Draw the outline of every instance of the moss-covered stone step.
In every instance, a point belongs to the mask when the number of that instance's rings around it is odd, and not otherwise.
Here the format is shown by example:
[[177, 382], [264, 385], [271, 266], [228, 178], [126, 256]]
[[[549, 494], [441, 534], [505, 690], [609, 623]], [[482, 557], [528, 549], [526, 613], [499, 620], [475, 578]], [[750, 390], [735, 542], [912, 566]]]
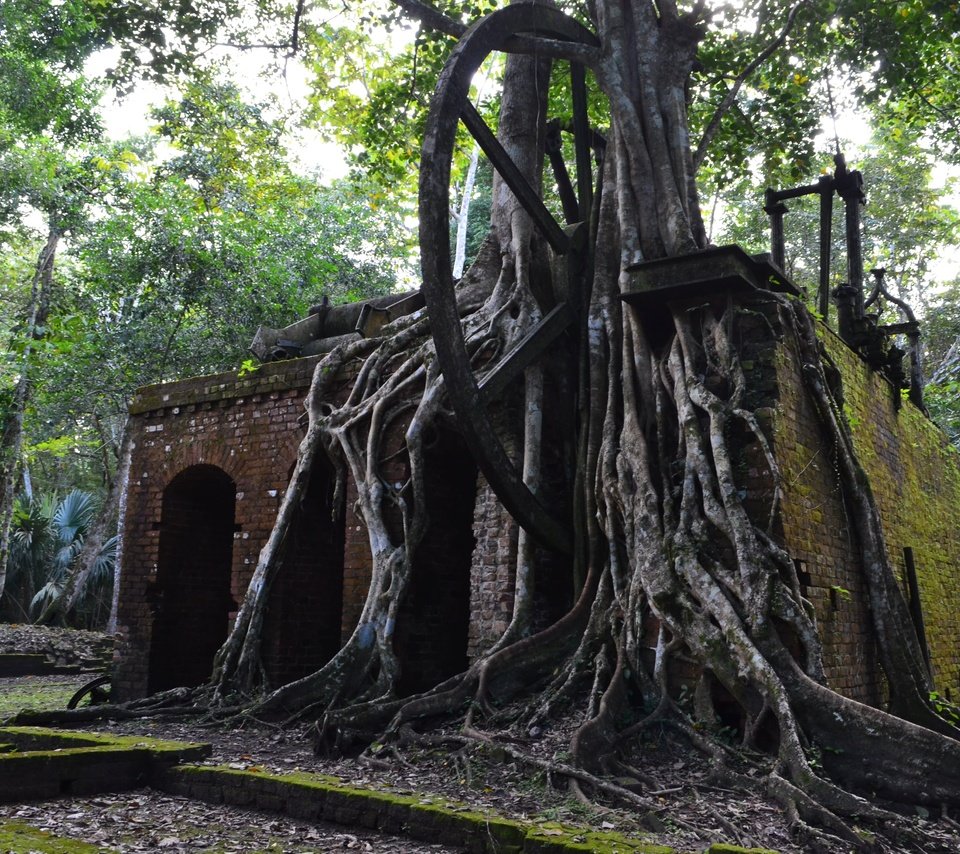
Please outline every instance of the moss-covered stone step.
[[[325, 821], [403, 836], [431, 844], [446, 844], [479, 854], [554, 854], [558, 852], [596, 852], [600, 854], [677, 854], [673, 848], [611, 832], [600, 832], [558, 824], [521, 821], [474, 811], [465, 806], [436, 799], [353, 787], [327, 776], [303, 773], [276, 774], [214, 766], [183, 765], [166, 769], [155, 777], [154, 786], [166, 792], [206, 801], [282, 813], [305, 821]], [[733, 854], [747, 849], [711, 847], [710, 854]]]
[[6, 854], [114, 854], [113, 850], [71, 839], [60, 837], [18, 822], [2, 821], [0, 825], [0, 850]]
[[0, 676], [4, 677], [28, 675], [37, 675], [49, 673], [54, 665], [42, 654], [8, 653], [0, 655]]
[[6, 677], [52, 675], [72, 675], [91, 672], [99, 672], [107, 669], [112, 659], [112, 655], [106, 655], [101, 658], [86, 658], [74, 663], [59, 663], [45, 654], [35, 653], [2, 653], [0, 657], [0, 677]]
[[[0, 743], [13, 749], [0, 755], [0, 803], [122, 790], [148, 784], [162, 791], [206, 801], [282, 813], [305, 821], [325, 821], [408, 837], [423, 842], [449, 845], [478, 854], [554, 854], [558, 852], [597, 852], [601, 854], [678, 854], [673, 848], [618, 834], [543, 822], [519, 821], [428, 796], [402, 795], [346, 785], [332, 777], [302, 773], [275, 774], [224, 767], [178, 764], [206, 758], [211, 752], [208, 744], [167, 741], [141, 736], [120, 736], [25, 726], [0, 728]], [[30, 843], [27, 832], [42, 833], [26, 826], [0, 824], [0, 851], [18, 854], [31, 851], [84, 854], [102, 849], [45, 834], [43, 845]], [[714, 843], [703, 854], [773, 854], [777, 853]]]
[[128, 789], [147, 784], [156, 773], [165, 768], [183, 761], [196, 761], [210, 755], [210, 745], [168, 741], [138, 736], [119, 736], [81, 733], [38, 727], [0, 727], [0, 740], [14, 746], [14, 750], [0, 754], [0, 802], [17, 802], [71, 795], [84, 795]]

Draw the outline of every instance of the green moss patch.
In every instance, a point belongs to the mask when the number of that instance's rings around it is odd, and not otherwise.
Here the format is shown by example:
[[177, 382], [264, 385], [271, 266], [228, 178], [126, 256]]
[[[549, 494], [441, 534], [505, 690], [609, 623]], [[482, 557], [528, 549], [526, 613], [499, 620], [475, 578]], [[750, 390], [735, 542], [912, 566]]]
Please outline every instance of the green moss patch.
[[169, 769], [157, 778], [157, 785], [165, 791], [203, 800], [284, 813], [305, 820], [321, 820], [402, 835], [424, 842], [453, 845], [484, 854], [534, 854], [538, 852], [587, 851], [605, 854], [674, 854], [674, 849], [611, 832], [599, 832], [557, 824], [518, 821], [495, 814], [477, 812], [463, 805], [432, 797], [403, 795], [346, 785], [330, 777], [305, 773], [277, 774], [220, 767], [186, 765]]
[[24, 709], [47, 711], [65, 709], [72, 696], [91, 676], [87, 675], [76, 677], [63, 677], [54, 679], [50, 677], [38, 678], [25, 677], [12, 684], [6, 685], [0, 695], [0, 721], [12, 718]]
[[[13, 726], [0, 728], [0, 740], [13, 746], [18, 753], [45, 751], [80, 750], [96, 748], [107, 748], [145, 751], [152, 757], [167, 761], [194, 761], [205, 758], [211, 754], [210, 744], [164, 740], [140, 735], [130, 736], [70, 731], [43, 727]], [[7, 758], [0, 755], [0, 762]]]
[[675, 849], [626, 837], [619, 833], [590, 831], [572, 828], [558, 824], [541, 824], [528, 832], [523, 850], [524, 854], [548, 854], [548, 852], [595, 852], [599, 854], [675, 854]]
[[48, 833], [18, 822], [0, 822], [0, 850], [8, 854], [112, 854], [112, 850], [75, 840], [54, 836]]
[[118, 791], [146, 784], [160, 770], [185, 760], [198, 760], [210, 755], [210, 745], [168, 741], [138, 736], [116, 736], [73, 732], [36, 727], [10, 727], [0, 729], [0, 740], [14, 748], [0, 754], [0, 803]]

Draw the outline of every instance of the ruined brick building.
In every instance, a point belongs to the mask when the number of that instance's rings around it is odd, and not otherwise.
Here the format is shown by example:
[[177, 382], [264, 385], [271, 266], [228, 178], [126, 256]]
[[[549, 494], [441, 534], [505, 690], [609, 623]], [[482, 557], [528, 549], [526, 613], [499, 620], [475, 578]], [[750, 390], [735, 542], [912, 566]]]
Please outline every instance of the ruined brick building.
[[[141, 389], [132, 404], [134, 446], [128, 495], [118, 624], [122, 637], [114, 682], [116, 695], [123, 699], [181, 684], [199, 684], [209, 675], [212, 658], [225, 637], [274, 520], [303, 432], [304, 401], [317, 355], [266, 363], [253, 373], [199, 377]], [[960, 695], [960, 536], [955, 515], [960, 504], [960, 456], [939, 429], [825, 325], [821, 337], [843, 376], [846, 413], [876, 494], [891, 554], [926, 642], [936, 687], [946, 695]], [[782, 472], [783, 498], [776, 527], [780, 540], [795, 560], [804, 594], [814, 603], [825, 642], [825, 662], [830, 685], [846, 695], [877, 705], [883, 692], [855, 544], [839, 492], [830, 450], [801, 387], [799, 360], [788, 337], [779, 336], [769, 318], [760, 318], [745, 334], [741, 354], [751, 387], [751, 404], [762, 417]], [[416, 557], [411, 588], [397, 631], [408, 692], [460, 671], [505, 629], [512, 609], [512, 556], [518, 528], [479, 474], [454, 430], [440, 432], [431, 446], [433, 476], [427, 486], [431, 528]], [[369, 578], [370, 551], [364, 526], [354, 511], [356, 488], [349, 483], [341, 507], [334, 507], [333, 472], [321, 466], [314, 476], [270, 600], [264, 651], [268, 676], [275, 685], [309, 673], [333, 655], [358, 621]], [[741, 462], [742, 486], [760, 501], [766, 500], [774, 485], [758, 454], [745, 449]], [[539, 593], [540, 607], [550, 617], [559, 616], [572, 600], [572, 579], [554, 574]], [[402, 453], [392, 463], [398, 483], [404, 479]], [[348, 370], [337, 387], [344, 394], [352, 378]]]

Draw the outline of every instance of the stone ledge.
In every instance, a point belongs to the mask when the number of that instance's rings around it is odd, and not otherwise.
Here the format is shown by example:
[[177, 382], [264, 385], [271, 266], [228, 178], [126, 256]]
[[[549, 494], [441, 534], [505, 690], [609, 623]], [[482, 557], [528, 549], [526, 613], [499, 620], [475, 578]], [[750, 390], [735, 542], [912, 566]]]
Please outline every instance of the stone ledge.
[[[304, 773], [275, 774], [213, 766], [184, 765], [163, 770], [153, 782], [161, 791], [206, 801], [282, 813], [301, 820], [333, 822], [399, 835], [430, 844], [455, 845], [475, 854], [553, 854], [557, 852], [595, 852], [606, 854], [677, 854], [675, 849], [610, 832], [599, 832], [552, 823], [523, 822], [496, 815], [476, 812], [460, 804], [353, 787], [326, 776]], [[709, 846], [703, 854], [777, 854], [729, 846]]]
[[239, 370], [146, 386], [137, 389], [128, 408], [131, 415], [139, 415], [171, 407], [214, 402], [226, 399], [233, 399], [271, 392], [305, 388], [309, 387], [315, 366], [322, 357], [316, 356], [264, 364], [240, 377]]
[[168, 741], [136, 736], [114, 736], [85, 733], [81, 734], [39, 727], [7, 727], [0, 730], [0, 740], [13, 748], [0, 753], [0, 803], [123, 790], [143, 785], [164, 768], [183, 761], [195, 761], [210, 755], [210, 745]]

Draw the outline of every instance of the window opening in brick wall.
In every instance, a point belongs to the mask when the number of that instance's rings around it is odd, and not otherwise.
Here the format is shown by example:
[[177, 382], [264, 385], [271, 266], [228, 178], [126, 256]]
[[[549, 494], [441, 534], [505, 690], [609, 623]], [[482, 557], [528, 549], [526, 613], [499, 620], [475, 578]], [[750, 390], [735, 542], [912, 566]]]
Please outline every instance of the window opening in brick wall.
[[470, 569], [475, 540], [473, 529], [477, 468], [461, 439], [451, 431], [441, 430], [433, 436], [425, 453], [426, 503], [430, 521], [428, 529], [414, 557], [410, 583], [398, 620], [396, 643], [402, 671], [399, 689], [404, 694], [416, 693], [466, 669], [468, 663], [467, 648], [470, 614]]
[[210, 676], [214, 655], [227, 637], [229, 613], [237, 608], [230, 595], [236, 487], [234, 482], [223, 470], [211, 465], [196, 465], [184, 470], [170, 481], [163, 493], [156, 582], [150, 596], [154, 612], [149, 662], [148, 689], [150, 693], [174, 687], [200, 685]]
[[270, 592], [264, 630], [264, 662], [271, 685], [281, 685], [310, 674], [327, 662], [340, 649], [343, 597], [345, 514], [343, 499], [335, 503], [335, 472], [327, 460], [317, 458], [306, 494], [292, 523], [278, 573]]

